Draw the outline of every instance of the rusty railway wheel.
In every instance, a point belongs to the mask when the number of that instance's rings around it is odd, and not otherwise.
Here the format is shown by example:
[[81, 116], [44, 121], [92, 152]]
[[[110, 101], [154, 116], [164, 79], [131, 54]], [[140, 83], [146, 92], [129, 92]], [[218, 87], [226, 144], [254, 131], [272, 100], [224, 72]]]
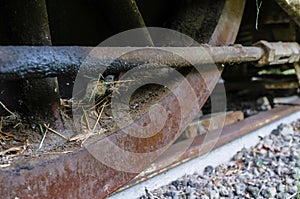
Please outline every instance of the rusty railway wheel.
[[[120, 171], [104, 164], [93, 156], [89, 151], [99, 151], [104, 154], [109, 148], [103, 140], [99, 140], [83, 148], [79, 149], [71, 153], [54, 156], [45, 156], [0, 170], [0, 195], [4, 198], [104, 198], [136, 176], [139, 172], [132, 172]], [[121, 130], [110, 135], [106, 138], [119, 146], [123, 146], [123, 150], [138, 153], [150, 151], [154, 148], [159, 149], [172, 142], [175, 136], [173, 132], [181, 132], [193, 119], [198, 113], [200, 109], [208, 98], [212, 90], [215, 86], [220, 76], [220, 71], [208, 71], [204, 74], [189, 73], [185, 78], [193, 88], [198, 100], [198, 104], [197, 108], [191, 107], [186, 102], [186, 107], [178, 107], [178, 100], [171, 95], [167, 95], [157, 103], [170, 113], [163, 128], [156, 135], [146, 139], [133, 139], [126, 134]], [[233, 43], [237, 34], [241, 20], [245, 3], [245, 0], [233, 0], [219, 1], [203, 1], [204, 10], [210, 8], [209, 12], [206, 12], [198, 24], [190, 25], [194, 30], [187, 30], [186, 34], [193, 34], [189, 36], [200, 36], [198, 41], [206, 42], [212, 45], [228, 45]], [[115, 156], [121, 164], [140, 165], [140, 171], [145, 168], [150, 162], [144, 159], [130, 159], [125, 156]], [[178, 21], [173, 23], [169, 27], [185, 32], [180, 20], [188, 14], [186, 9], [190, 9], [188, 6], [181, 9]], [[184, 87], [180, 86], [173, 89], [182, 99], [180, 100], [187, 101], [193, 99]], [[141, 124], [147, 124], [151, 122], [146, 113], [136, 121]], [[143, 129], [136, 129], [136, 125], [130, 125], [125, 128], [128, 131], [140, 131], [142, 134]], [[181, 110], [189, 110], [187, 116], [183, 121], [181, 118]], [[158, 112], [155, 112], [151, 115], [156, 118], [160, 117]], [[215, 8], [217, 15], [212, 16], [212, 12]], [[161, 153], [157, 153], [153, 159], [154, 159]], [[148, 164], [140, 164], [145, 161]]]

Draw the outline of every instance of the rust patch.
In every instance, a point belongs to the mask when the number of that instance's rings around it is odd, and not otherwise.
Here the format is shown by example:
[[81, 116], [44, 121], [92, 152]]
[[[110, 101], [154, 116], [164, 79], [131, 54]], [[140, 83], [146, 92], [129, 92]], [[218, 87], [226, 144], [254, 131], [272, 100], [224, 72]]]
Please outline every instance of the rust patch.
[[[72, 153], [49, 157], [49, 156], [40, 158], [35, 161], [30, 161], [14, 167], [7, 168], [0, 170], [0, 180], [1, 178], [0, 191], [1, 197], [6, 198], [88, 198], [103, 198], [114, 191], [137, 175], [139, 173], [130, 173], [116, 170], [105, 165], [96, 159], [88, 152], [85, 147]], [[220, 74], [218, 71], [206, 71], [205, 74], [190, 73], [186, 78], [192, 87], [199, 101], [198, 102], [199, 107], [195, 109], [182, 121], [179, 115], [182, 114], [175, 105], [177, 104], [172, 97], [168, 96], [160, 102], [162, 106], [167, 107], [171, 112], [170, 117], [168, 117], [168, 121], [156, 138], [144, 140], [144, 139], [132, 141], [132, 138], [128, 139], [121, 131], [108, 136], [113, 141], [120, 146], [124, 146], [128, 150], [139, 152], [152, 150], [152, 146], [158, 148], [163, 146], [174, 138], [174, 132], [183, 130], [196, 115], [201, 107], [210, 95], [209, 91], [213, 89], [219, 78]], [[213, 37], [210, 42], [211, 45], [221, 45], [233, 43], [237, 30], [231, 32], [223, 31], [226, 23], [232, 24], [232, 27], [238, 27], [242, 15], [239, 15], [229, 21], [221, 18], [214, 34], [222, 35], [229, 39], [220, 41], [217, 37]], [[182, 97], [191, 95], [187, 91], [177, 86], [177, 91]], [[89, 146], [95, 149], [101, 149], [101, 140]], [[147, 123], [149, 118], [142, 116], [139, 120], [142, 124]], [[230, 0], [225, 2], [237, 3], [242, 2], [239, 0]], [[190, 109], [188, 102], [185, 107], [179, 107], [182, 109]], [[140, 163], [135, 160], [131, 165], [136, 165]], [[120, 157], [120, 164], [123, 161], [129, 161]], [[210, 80], [204, 84], [203, 79]], [[134, 128], [134, 126], [130, 126], [126, 128]], [[224, 17], [226, 13], [221, 14]], [[243, 9], [242, 5], [239, 9]]]

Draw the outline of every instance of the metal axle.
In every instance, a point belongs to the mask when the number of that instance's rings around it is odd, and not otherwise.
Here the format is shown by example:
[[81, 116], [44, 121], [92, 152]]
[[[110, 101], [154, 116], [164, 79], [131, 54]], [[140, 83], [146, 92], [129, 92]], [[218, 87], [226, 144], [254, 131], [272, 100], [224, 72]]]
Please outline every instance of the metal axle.
[[41, 46], [0, 46], [0, 76], [1, 80], [12, 80], [32, 78], [37, 78], [54, 77], [60, 75], [75, 75], [82, 65], [86, 73], [91, 73], [103, 71], [108, 74], [113, 74], [128, 70], [134, 67], [148, 63], [160, 65], [165, 65], [176, 68], [183, 67], [189, 67], [192, 65], [181, 57], [187, 57], [195, 63], [200, 64], [225, 63], [258, 62], [260, 66], [262, 65], [290, 63], [298, 62], [300, 58], [300, 46], [296, 43], [270, 43], [265, 41], [261, 41], [254, 46], [248, 47], [244, 47], [240, 45], [218, 47], [205, 45], [198, 47], [63, 47]]

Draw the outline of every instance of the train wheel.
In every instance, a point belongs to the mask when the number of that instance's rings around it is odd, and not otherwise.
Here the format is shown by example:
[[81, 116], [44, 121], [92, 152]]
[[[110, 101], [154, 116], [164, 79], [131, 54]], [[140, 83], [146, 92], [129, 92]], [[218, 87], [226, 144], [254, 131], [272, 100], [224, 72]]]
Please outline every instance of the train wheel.
[[[130, 156], [126, 156], [124, 152], [128, 152], [139, 154], [159, 149], [171, 144], [175, 137], [174, 132], [181, 132], [191, 122], [205, 102], [218, 81], [221, 72], [216, 70], [201, 74], [195, 73], [190, 73], [186, 75], [185, 80], [189, 82], [194, 91], [195, 95], [198, 100], [198, 107], [190, 111], [184, 119], [181, 118], [182, 110], [191, 110], [190, 103], [183, 103], [182, 107], [178, 107], [178, 100], [169, 94], [165, 96], [157, 103], [170, 113], [165, 122], [165, 124], [161, 130], [153, 136], [143, 139], [136, 139], [126, 134], [121, 130], [108, 136], [107, 138], [94, 142], [89, 145], [74, 152], [49, 158], [49, 156], [39, 158], [39, 161], [31, 161], [26, 163], [26, 166], [22, 165], [14, 167], [10, 167], [4, 170], [0, 170], [0, 177], [5, 184], [1, 184], [1, 194], [3, 198], [8, 198], [21, 196], [25, 197], [70, 198], [68, 197], [81, 198], [92, 197], [104, 198], [136, 176], [161, 154], [161, 152], [155, 154], [151, 156], [151, 161], [148, 160], [149, 156], [139, 156], [138, 160]], [[183, 17], [187, 15], [185, 6], [181, 11], [179, 17], [169, 24], [172, 27], [188, 34], [194, 34], [198, 37], [197, 41], [214, 45], [226, 45], [233, 44], [237, 34], [241, 20], [245, 3], [245, 0], [225, 0], [218, 4], [213, 4], [220, 1], [208, 1], [203, 1], [204, 8], [215, 9], [214, 5], [218, 5], [216, 15], [212, 12], [205, 12], [200, 21], [201, 28], [194, 24], [191, 29], [184, 29], [180, 21]], [[104, 154], [113, 162], [117, 161], [119, 165], [124, 165], [139, 166], [139, 169], [134, 172], [130, 172], [123, 170], [119, 170], [101, 162], [95, 158], [95, 153]], [[189, 92], [184, 87], [178, 86], [172, 91], [177, 93], [181, 96], [180, 100], [187, 101], [193, 99]], [[137, 119], [140, 124], [148, 124], [152, 122], [145, 112], [141, 117]], [[126, 127], [126, 131], [143, 133], [144, 129], [137, 129], [136, 125], [133, 124]], [[111, 146], [108, 141], [121, 148], [121, 153], [111, 151]], [[151, 111], [151, 118], [160, 118], [160, 112]]]

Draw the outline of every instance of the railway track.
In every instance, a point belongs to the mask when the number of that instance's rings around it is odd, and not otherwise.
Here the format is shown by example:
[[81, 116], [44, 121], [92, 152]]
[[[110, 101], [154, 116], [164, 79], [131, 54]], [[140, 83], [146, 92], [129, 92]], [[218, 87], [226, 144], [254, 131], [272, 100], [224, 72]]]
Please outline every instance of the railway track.
[[[111, 142], [124, 147], [125, 151], [131, 151], [137, 153], [152, 153], [154, 145], [158, 147], [154, 151], [160, 148], [153, 142], [160, 142], [163, 138], [160, 136], [146, 141], [142, 139], [132, 139], [122, 132], [109, 135], [109, 139], [100, 139], [96, 141], [90, 142], [85, 147], [68, 154], [64, 154], [51, 158], [45, 158], [37, 162], [34, 160], [24, 166], [18, 164], [14, 167], [8, 167], [1, 170], [0, 173], [1, 178], [8, 180], [11, 184], [1, 184], [1, 190], [8, 195], [10, 189], [13, 187], [16, 194], [21, 193], [29, 196], [32, 191], [40, 188], [35, 186], [34, 183], [43, 179], [47, 182], [47, 192], [58, 194], [62, 194], [67, 190], [71, 190], [66, 187], [73, 186], [85, 189], [73, 194], [75, 195], [87, 192], [84, 190], [91, 186], [92, 180], [88, 177], [92, 173], [103, 176], [103, 171], [107, 172], [111, 177], [100, 178], [106, 180], [102, 181], [104, 188], [98, 191], [105, 191], [104, 195], [111, 193], [112, 183], [122, 185], [142, 171], [155, 159], [161, 156], [164, 167], [154, 166], [155, 170], [147, 174], [150, 176], [162, 172], [169, 168], [209, 151], [214, 147], [218, 147], [235, 139], [265, 124], [292, 113], [299, 109], [298, 107], [282, 107], [270, 111], [270, 113], [264, 113], [244, 120], [240, 123], [225, 127], [222, 131], [218, 130], [172, 145], [167, 145], [168, 149], [164, 150], [153, 156], [136, 169], [132, 167], [132, 161], [126, 166], [113, 163], [115, 161], [120, 161], [120, 156], [110, 152], [115, 149], [110, 146]], [[207, 47], [189, 48], [170, 48], [177, 53], [181, 52], [189, 54], [192, 58], [196, 57], [196, 60], [191, 59], [190, 63], [201, 64], [209, 64], [206, 58], [201, 59], [201, 56], [193, 56], [193, 51], [197, 54], [205, 54], [200, 52], [208, 50], [212, 58], [219, 59], [217, 63], [252, 61], [257, 61], [261, 65], [291, 63], [298, 62], [300, 58], [300, 51], [298, 43], [270, 43], [263, 41], [257, 45], [263, 47], [244, 47], [240, 46], [226, 47]], [[18, 71], [25, 76], [31, 73], [31, 70], [19, 70], [18, 67], [23, 68], [21, 60], [16, 62], [19, 66], [15, 64], [10, 66], [11, 61], [2, 62], [2, 77], [13, 78], [18, 77]], [[118, 61], [118, 63], [145, 63], [144, 59], [150, 61], [152, 56], [148, 57], [152, 53], [144, 53], [146, 54], [137, 53], [138, 56], [130, 57], [124, 60]], [[155, 59], [159, 63], [171, 63], [170, 66], [178, 65], [183, 66], [189, 66], [189, 62], [183, 62], [172, 55], [169, 57], [163, 57], [159, 60]], [[84, 185], [85, 188], [81, 187], [82, 180], [73, 185], [65, 184], [71, 176], [76, 177], [78, 174], [82, 178], [87, 169], [89, 170], [88, 175], [85, 180], [90, 183]], [[51, 47], [41, 48], [37, 47], [37, 51], [33, 50], [32, 56], [25, 55], [31, 58], [40, 56], [39, 54], [35, 55], [34, 52], [40, 52], [42, 49], [51, 52], [52, 56], [56, 57], [56, 49]], [[2, 55], [7, 55], [7, 52], [12, 53], [12, 57], [16, 57], [16, 52], [4, 47], [2, 49]], [[170, 128], [167, 124], [161, 131], [165, 136], [170, 135]], [[65, 71], [74, 71], [74, 69], [67, 68], [75, 65], [67, 60], [67, 64], [59, 63], [66, 66]], [[169, 138], [165, 137], [161, 147], [168, 142], [172, 143], [173, 137]], [[123, 161], [127, 161], [132, 158], [138, 158], [134, 161], [140, 161], [138, 157], [123, 156]], [[164, 157], [163, 152], [171, 154], [180, 154], [180, 156], [170, 157]], [[197, 85], [196, 76], [192, 75], [190, 81], [193, 85]], [[127, 132], [134, 132], [136, 127], [125, 127]], [[53, 183], [54, 178], [59, 178], [60, 187]], [[206, 82], [210, 81], [213, 73], [207, 73]], [[162, 100], [160, 105], [168, 108], [167, 101]], [[109, 164], [103, 162], [107, 155], [110, 156]], [[57, 73], [56, 66], [53, 71], [48, 73], [51, 76]], [[112, 54], [110, 48], [104, 48], [104, 52], [108, 51], [108, 55]], [[44, 59], [46, 66], [50, 68], [48, 59]], [[137, 183], [146, 176], [140, 176], [136, 180]], [[44, 71], [41, 67], [41, 73], [33, 73], [39, 75], [43, 75]], [[112, 177], [115, 178], [110, 184], [107, 180]], [[28, 185], [29, 188], [22, 187], [29, 182], [33, 183]], [[200, 98], [200, 105], [204, 103], [204, 98]], [[100, 152], [110, 150], [109, 154], [104, 154]], [[122, 177], [125, 181], [118, 181], [116, 179]], [[198, 90], [200, 95], [203, 96], [203, 90]], [[170, 124], [172, 124], [174, 117], [170, 117]], [[75, 176], [64, 173], [71, 173], [76, 172]], [[132, 144], [122, 145], [124, 141]], [[65, 168], [63, 173], [60, 174], [61, 168]], [[116, 51], [122, 51], [122, 48], [117, 48]], [[3, 56], [3, 60], [10, 56]], [[211, 89], [215, 83], [211, 82]], [[191, 110], [188, 106], [185, 111]], [[160, 53], [163, 48], [158, 48]], [[22, 58], [25, 64], [27, 60]], [[119, 186], [113, 186], [115, 190]], [[19, 47], [25, 49], [25, 52], [27, 47]], [[27, 65], [35, 66], [32, 63]], [[179, 127], [181, 132], [184, 129]], [[199, 81], [199, 85], [204, 82]], [[206, 98], [210, 92], [209, 89]], [[183, 93], [179, 96], [185, 96]], [[105, 54], [105, 58], [109, 57]], [[195, 114], [199, 111], [195, 110]], [[157, 114], [154, 118], [158, 118]], [[168, 161], [172, 162], [168, 165]]]
[[[252, 46], [234, 45], [240, 26], [246, 2], [242, 0], [204, 0], [183, 5], [176, 14], [169, 16], [168, 28], [173, 29], [147, 27], [138, 7], [145, 9], [143, 3], [138, 4], [134, 1], [122, 0], [121, 7], [115, 0], [103, 3], [108, 10], [103, 11], [107, 21], [117, 26], [114, 31], [102, 24], [106, 31], [99, 33], [96, 27], [95, 12], [85, 14], [95, 26], [89, 27], [78, 18], [77, 14], [65, 14], [73, 11], [54, 5], [52, 1], [43, 0], [39, 2], [30, 0], [24, 3], [0, 0], [0, 10], [7, 12], [8, 27], [0, 21], [0, 31], [5, 32], [6, 37], [1, 38], [0, 55], [0, 89], [1, 139], [14, 138], [21, 132], [33, 136], [40, 133], [42, 137], [40, 144], [24, 142], [24, 147], [15, 147], [7, 148], [4, 142], [1, 155], [16, 153], [21, 156], [16, 160], [0, 168], [0, 178], [0, 193], [3, 198], [104, 198], [112, 193], [134, 178], [133, 184], [143, 179], [186, 161], [210, 150], [215, 146], [220, 146], [267, 122], [257, 123], [256, 119], [248, 118], [240, 123], [177, 143], [173, 143], [195, 117], [210, 96], [213, 103], [212, 111], [225, 111], [225, 96], [221, 97], [223, 101], [218, 101], [212, 93], [220, 77], [224, 66], [236, 63], [255, 62], [257, 66], [284, 64], [293, 64], [299, 77], [300, 48], [298, 42], [273, 42], [261, 41]], [[83, 34], [83, 30], [71, 31], [64, 24], [70, 24], [63, 14], [79, 21], [78, 25], [84, 29], [90, 30], [93, 36], [85, 38], [87, 42], [79, 43], [74, 42], [73, 33], [79, 32]], [[285, 116], [299, 109], [296, 107], [273, 109], [273, 116], [261, 115], [256, 117], [269, 117], [268, 121], [278, 120], [277, 113]], [[74, 1], [76, 9], [89, 10], [91, 5], [100, 6], [97, 2], [89, 1], [87, 5], [79, 1]], [[154, 170], [135, 177], [156, 160], [162, 162], [164, 166], [155, 166]], [[43, 152], [39, 151], [48, 135], [50, 138], [50, 147]], [[99, 46], [88, 47], [89, 41], [102, 41]], [[116, 35], [104, 41], [109, 34], [135, 28]], [[293, 9], [287, 12], [298, 24], [298, 15], [293, 16]], [[297, 31], [295, 24], [289, 20], [291, 31]], [[62, 15], [52, 15], [55, 9], [61, 10]], [[250, 127], [241, 127], [246, 122], [252, 123]], [[163, 156], [175, 152], [177, 156]], [[8, 127], [3, 126], [2, 121], [9, 123]], [[115, 13], [122, 13], [122, 17], [118, 17]], [[74, 144], [78, 139], [82, 144]], [[66, 31], [71, 38], [65, 37]], [[63, 25], [57, 22], [63, 20]], [[224, 117], [219, 123], [224, 123]], [[198, 42], [206, 44], [201, 46]]]
[[[217, 139], [215, 136], [203, 143], [204, 138], [215, 133], [214, 131], [192, 138], [193, 143], [189, 149], [184, 154], [178, 155], [178, 151], [182, 151], [182, 143], [176, 143], [164, 154], [146, 170], [108, 198], [112, 199], [123, 198], [137, 198], [146, 195], [145, 189], [150, 190], [154, 190], [171, 183], [183, 176], [190, 176], [195, 173], [202, 174], [205, 168], [209, 165], [215, 167], [221, 164], [231, 161], [234, 155], [243, 149], [255, 146], [262, 138], [271, 134], [279, 126], [283, 124], [290, 124], [300, 118], [300, 107], [298, 107], [300, 100], [297, 100], [292, 103], [296, 105], [292, 106], [281, 106], [265, 112], [260, 113], [230, 125], [225, 126], [221, 131], [220, 135]], [[183, 142], [189, 142], [187, 140]]]

